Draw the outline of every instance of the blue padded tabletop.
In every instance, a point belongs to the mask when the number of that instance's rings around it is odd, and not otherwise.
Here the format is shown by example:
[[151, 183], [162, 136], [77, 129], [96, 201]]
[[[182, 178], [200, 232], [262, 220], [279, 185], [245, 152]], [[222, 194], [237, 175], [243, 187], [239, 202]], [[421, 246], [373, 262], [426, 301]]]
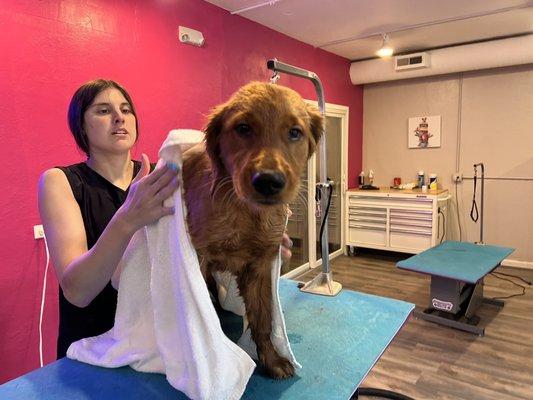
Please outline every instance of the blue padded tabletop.
[[[242, 399], [344, 399], [349, 399], [407, 319], [414, 307], [411, 303], [344, 290], [334, 298], [300, 292], [295, 281], [280, 279], [280, 295], [284, 311], [288, 334], [294, 354], [303, 368], [297, 371], [297, 376], [287, 380], [277, 381], [265, 377], [254, 371]], [[0, 399], [22, 400], [35, 399], [57, 400], [62, 399], [75, 400], [138, 399], [186, 399], [187, 397], [170, 386], [163, 375], [137, 372], [128, 367], [109, 369], [93, 366], [64, 358], [0, 386]], [[234, 320], [228, 323], [230, 337], [242, 327]]]
[[469, 283], [475, 283], [495, 268], [509, 255], [515, 250], [511, 248], [488, 245], [478, 245], [472, 243], [449, 241], [443, 243], [397, 263], [398, 267], [404, 269], [447, 278]]

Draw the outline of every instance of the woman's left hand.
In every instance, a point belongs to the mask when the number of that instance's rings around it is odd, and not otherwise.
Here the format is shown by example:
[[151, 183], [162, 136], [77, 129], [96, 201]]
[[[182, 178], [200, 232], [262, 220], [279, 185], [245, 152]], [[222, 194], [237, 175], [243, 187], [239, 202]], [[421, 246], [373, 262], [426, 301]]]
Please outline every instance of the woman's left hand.
[[[289, 262], [292, 255], [291, 248], [293, 247], [293, 243], [289, 236], [287, 232], [284, 232], [282, 239], [281, 248], [281, 254], [282, 262], [284, 263]], [[293, 212], [287, 206], [287, 213], [289, 218], [292, 216]]]
[[291, 249], [293, 245], [292, 241], [286, 232], [283, 235], [282, 239], [281, 248], [281, 254], [282, 262], [285, 262], [283, 263], [289, 262], [292, 255]]

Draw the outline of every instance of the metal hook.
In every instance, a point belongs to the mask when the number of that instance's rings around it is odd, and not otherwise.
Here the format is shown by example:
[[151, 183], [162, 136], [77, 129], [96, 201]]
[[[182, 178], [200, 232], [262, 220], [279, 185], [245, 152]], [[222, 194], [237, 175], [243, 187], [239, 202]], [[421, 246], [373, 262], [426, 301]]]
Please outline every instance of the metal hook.
[[272, 84], [276, 84], [277, 82], [280, 78], [281, 77], [279, 73], [278, 72], [274, 72], [274, 73], [270, 79], [270, 83]]

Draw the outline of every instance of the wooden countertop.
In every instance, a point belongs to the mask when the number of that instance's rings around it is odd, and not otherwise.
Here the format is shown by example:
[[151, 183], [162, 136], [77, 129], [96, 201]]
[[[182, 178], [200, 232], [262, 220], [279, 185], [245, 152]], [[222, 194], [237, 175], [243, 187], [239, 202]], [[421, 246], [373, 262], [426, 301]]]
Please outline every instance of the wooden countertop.
[[350, 189], [347, 191], [352, 193], [377, 194], [405, 194], [414, 195], [412, 194], [421, 195], [439, 195], [448, 192], [448, 189], [427, 190], [426, 192], [422, 192], [422, 190], [418, 188], [409, 190], [394, 189], [389, 187], [380, 187], [379, 190], [364, 190], [356, 188]]

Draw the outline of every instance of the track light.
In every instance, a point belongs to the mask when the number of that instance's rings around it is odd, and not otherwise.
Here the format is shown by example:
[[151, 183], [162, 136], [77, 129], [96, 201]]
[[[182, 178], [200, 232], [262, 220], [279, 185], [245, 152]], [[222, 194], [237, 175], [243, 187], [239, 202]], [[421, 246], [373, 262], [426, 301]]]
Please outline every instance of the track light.
[[383, 38], [382, 47], [375, 53], [380, 57], [388, 57], [392, 56], [393, 52], [393, 48], [388, 44], [389, 40], [389, 36], [387, 33], [383, 33], [385, 34], [382, 34], [382, 40]]

